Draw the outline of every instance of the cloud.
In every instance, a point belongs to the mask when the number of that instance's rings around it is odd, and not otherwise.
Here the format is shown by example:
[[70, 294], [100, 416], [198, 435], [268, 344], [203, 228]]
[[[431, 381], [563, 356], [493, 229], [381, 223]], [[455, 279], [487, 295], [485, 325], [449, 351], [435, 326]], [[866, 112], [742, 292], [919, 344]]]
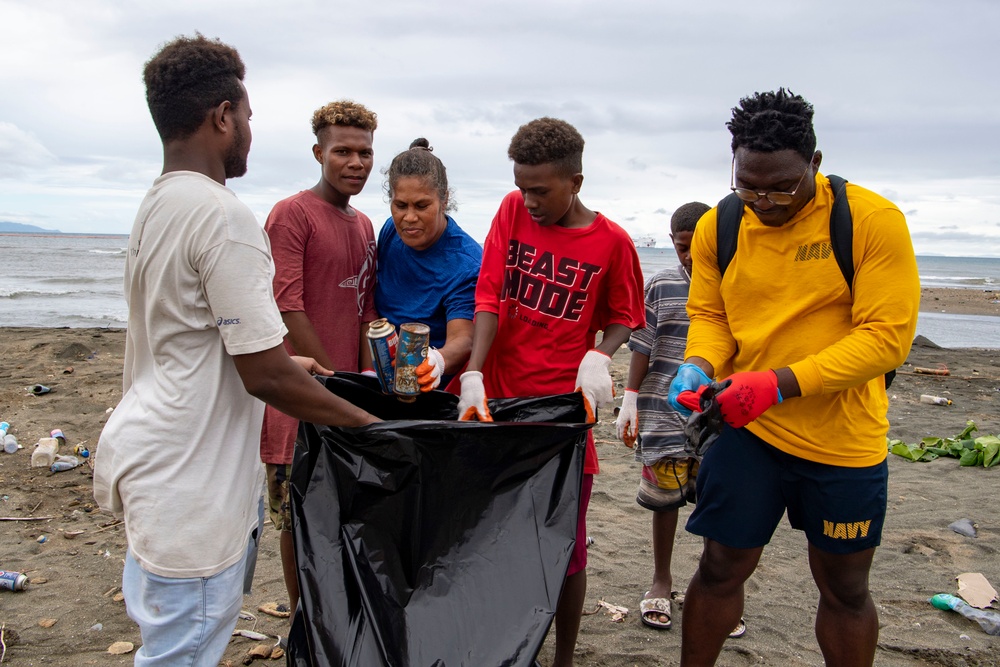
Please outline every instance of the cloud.
[[55, 156], [31, 133], [23, 130], [12, 123], [0, 121], [0, 178], [13, 178], [24, 175], [29, 171], [49, 164], [55, 160]]

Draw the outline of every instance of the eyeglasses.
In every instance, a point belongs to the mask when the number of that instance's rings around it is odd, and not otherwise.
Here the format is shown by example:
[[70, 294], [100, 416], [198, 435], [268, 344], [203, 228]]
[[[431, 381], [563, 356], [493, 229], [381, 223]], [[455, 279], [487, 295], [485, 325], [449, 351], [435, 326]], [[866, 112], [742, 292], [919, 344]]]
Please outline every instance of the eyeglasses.
[[757, 201], [761, 198], [766, 198], [770, 203], [780, 206], [786, 206], [790, 204], [801, 186], [806, 176], [810, 171], [812, 167], [812, 162], [811, 160], [802, 176], [792, 192], [760, 192], [748, 189], [735, 187], [735, 155], [732, 162], [731, 179], [731, 189], [743, 202], [752, 203]]

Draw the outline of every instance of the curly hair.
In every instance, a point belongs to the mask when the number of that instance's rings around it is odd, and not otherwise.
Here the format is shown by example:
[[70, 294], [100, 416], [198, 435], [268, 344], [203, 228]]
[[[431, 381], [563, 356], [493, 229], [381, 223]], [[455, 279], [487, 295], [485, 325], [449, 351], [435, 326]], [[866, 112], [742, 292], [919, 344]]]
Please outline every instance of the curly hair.
[[548, 117], [542, 117], [520, 126], [511, 141], [508, 151], [508, 157], [517, 164], [534, 165], [553, 163], [562, 171], [569, 175], [582, 173], [582, 157], [584, 146], [584, 139], [574, 127], [565, 121]]
[[145, 63], [143, 74], [148, 106], [157, 131], [164, 142], [185, 139], [196, 132], [210, 110], [227, 101], [237, 107], [245, 97], [241, 83], [245, 75], [245, 65], [236, 49], [216, 39], [208, 39], [197, 32], [194, 37], [178, 37], [166, 44]]
[[671, 234], [676, 234], [682, 232], [694, 232], [698, 221], [711, 207], [704, 203], [695, 201], [683, 204], [675, 210], [671, 217], [670, 224]]
[[324, 128], [335, 125], [353, 127], [357, 127], [372, 132], [377, 129], [377, 115], [366, 107], [350, 100], [338, 100], [325, 105], [314, 112], [312, 118], [312, 130], [317, 137]]
[[732, 149], [734, 153], [740, 146], [752, 151], [769, 152], [790, 149], [809, 160], [815, 152], [816, 139], [812, 122], [814, 111], [813, 106], [802, 97], [780, 87], [777, 92], [758, 92], [741, 100], [738, 106], [732, 109], [732, 119], [726, 124], [732, 135]]
[[394, 195], [397, 184], [400, 178], [413, 177], [424, 179], [428, 186], [436, 192], [440, 200], [444, 205], [444, 210], [449, 212], [455, 210], [452, 193], [448, 185], [446, 169], [442, 161], [432, 153], [433, 149], [426, 138], [420, 137], [411, 142], [409, 149], [396, 155], [387, 168], [382, 171], [386, 178], [383, 186], [386, 196], [391, 199]]

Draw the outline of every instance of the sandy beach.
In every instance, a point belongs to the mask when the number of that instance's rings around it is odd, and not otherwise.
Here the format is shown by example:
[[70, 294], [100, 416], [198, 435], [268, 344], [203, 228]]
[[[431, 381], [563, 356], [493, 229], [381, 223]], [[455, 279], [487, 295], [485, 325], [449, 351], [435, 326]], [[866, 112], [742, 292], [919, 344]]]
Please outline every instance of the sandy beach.
[[[25, 571], [31, 582], [24, 592], [0, 591], [0, 619], [6, 651], [4, 665], [131, 665], [133, 656], [108, 654], [107, 647], [120, 640], [140, 645], [139, 631], [127, 616], [119, 594], [126, 543], [123, 526], [96, 508], [91, 493], [91, 471], [87, 465], [61, 473], [29, 467], [32, 444], [56, 427], [66, 433], [68, 450], [82, 442], [93, 450], [108, 412], [120, 400], [124, 330], [0, 328], [0, 420], [6, 420], [25, 449], [0, 456], [0, 569]], [[956, 593], [956, 575], [978, 571], [1000, 589], [1000, 522], [996, 507], [1000, 468], [962, 468], [954, 458], [915, 464], [890, 454], [889, 511], [881, 548], [876, 552], [871, 585], [882, 624], [876, 663], [886, 667], [1000, 665], [1000, 637], [990, 637], [958, 614], [935, 610], [926, 600], [935, 593]], [[583, 618], [577, 653], [577, 665], [609, 667], [678, 665], [683, 612], [675, 613], [674, 628], [663, 633], [640, 624], [637, 605], [651, 578], [650, 513], [634, 503], [639, 471], [630, 451], [615, 440], [613, 419], [609, 414], [594, 428], [602, 463], [588, 517], [591, 538], [587, 611], [596, 610], [601, 600], [630, 609], [623, 622], [613, 622], [603, 609]], [[952, 436], [974, 419], [982, 434], [1000, 432], [1000, 350], [944, 349], [925, 343], [915, 345], [890, 390], [890, 437], [914, 442], [925, 436]], [[817, 594], [808, 570], [804, 536], [783, 523], [747, 586], [747, 635], [727, 642], [718, 665], [822, 665], [822, 659], [813, 632]], [[259, 619], [237, 625], [273, 636], [286, 634], [288, 622], [257, 612], [259, 604], [285, 601], [276, 533], [267, 523], [252, 594], [243, 605]], [[974, 290], [923, 289], [923, 311], [1000, 316], [997, 294]], [[701, 540], [679, 529], [674, 561], [675, 588], [683, 591], [697, 564]], [[238, 666], [254, 641], [237, 636], [227, 649], [226, 660]], [[965, 537], [947, 527], [964, 517], [978, 524], [978, 538]], [[627, 350], [616, 354], [612, 372], [622, 390], [627, 369]], [[950, 407], [920, 404], [920, 394], [942, 395], [954, 401]], [[949, 376], [917, 374], [915, 368], [948, 368]], [[194, 444], [198, 436], [178, 426], [176, 438]], [[539, 657], [545, 666], [552, 658], [551, 636]], [[37, 397], [25, 389], [39, 383], [51, 392]]]

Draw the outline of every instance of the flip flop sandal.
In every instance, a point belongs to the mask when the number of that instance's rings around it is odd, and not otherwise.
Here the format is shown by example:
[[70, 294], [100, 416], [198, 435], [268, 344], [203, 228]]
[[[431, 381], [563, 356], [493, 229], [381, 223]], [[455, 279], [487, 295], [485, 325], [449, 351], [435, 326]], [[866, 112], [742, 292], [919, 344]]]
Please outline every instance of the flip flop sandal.
[[[643, 624], [649, 627], [660, 630], [666, 630], [670, 629], [672, 625], [671, 615], [671, 603], [669, 599], [665, 598], [643, 598], [640, 602], [640, 619]], [[667, 622], [661, 622], [658, 617], [664, 614], [667, 618]]]
[[745, 621], [742, 617], [739, 622], [732, 632], [729, 633], [728, 638], [739, 638], [743, 636], [747, 630], [747, 626]]

